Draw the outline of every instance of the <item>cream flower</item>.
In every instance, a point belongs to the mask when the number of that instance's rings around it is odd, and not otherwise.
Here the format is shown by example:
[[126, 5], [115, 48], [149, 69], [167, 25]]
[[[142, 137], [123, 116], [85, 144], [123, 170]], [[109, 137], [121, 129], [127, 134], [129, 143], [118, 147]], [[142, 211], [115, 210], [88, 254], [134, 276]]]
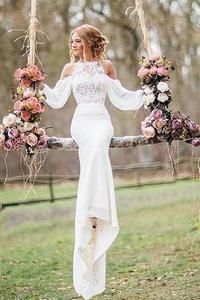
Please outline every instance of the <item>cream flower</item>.
[[145, 95], [143, 95], [143, 99], [144, 99], [146, 105], [150, 105], [149, 104], [154, 102], [155, 98], [155, 96], [152, 92], [151, 94]]
[[28, 122], [24, 122], [24, 127], [23, 125], [24, 131], [30, 131], [35, 127], [35, 123]]
[[158, 98], [159, 101], [162, 102], [166, 102], [167, 101], [169, 97], [164, 93], [159, 93]]
[[152, 94], [153, 93], [153, 89], [152, 89], [147, 86], [144, 90], [145, 94], [147, 95], [148, 94]]
[[162, 81], [158, 83], [157, 88], [159, 91], [163, 93], [169, 90], [168, 84], [166, 82], [162, 82]]
[[4, 126], [8, 127], [13, 125], [14, 123], [15, 125], [16, 119], [16, 115], [12, 113], [9, 113], [8, 115], [4, 117], [2, 122]]
[[31, 133], [27, 136], [26, 140], [27, 144], [29, 144], [31, 146], [35, 146], [37, 143], [38, 139], [36, 135], [32, 133]]
[[5, 135], [1, 133], [0, 134], [0, 145], [4, 143], [3, 142], [5, 141]]
[[4, 131], [4, 127], [1, 123], [0, 125], [0, 133], [3, 133]]
[[154, 137], [156, 133], [154, 128], [152, 126], [148, 126], [148, 127], [142, 129], [143, 133], [145, 137], [150, 138]]

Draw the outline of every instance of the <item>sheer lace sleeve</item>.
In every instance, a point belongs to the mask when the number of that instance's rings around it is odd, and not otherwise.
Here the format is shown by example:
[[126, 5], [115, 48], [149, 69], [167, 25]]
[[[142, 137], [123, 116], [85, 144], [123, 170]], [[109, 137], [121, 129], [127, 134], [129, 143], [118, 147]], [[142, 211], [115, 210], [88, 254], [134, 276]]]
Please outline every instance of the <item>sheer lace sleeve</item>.
[[53, 89], [51, 88], [46, 84], [45, 85], [43, 91], [46, 96], [46, 98], [45, 102], [50, 106], [55, 109], [58, 109], [64, 106], [66, 103], [69, 97], [71, 92], [72, 80], [72, 76], [68, 76], [61, 80], [62, 79], [58, 80], [58, 81]]
[[105, 76], [107, 77], [107, 93], [110, 100], [112, 104], [121, 110], [138, 110], [144, 103], [143, 96], [142, 98], [143, 90], [140, 89], [136, 91], [132, 91], [127, 89], [122, 86], [119, 80], [110, 78], [109, 76]]

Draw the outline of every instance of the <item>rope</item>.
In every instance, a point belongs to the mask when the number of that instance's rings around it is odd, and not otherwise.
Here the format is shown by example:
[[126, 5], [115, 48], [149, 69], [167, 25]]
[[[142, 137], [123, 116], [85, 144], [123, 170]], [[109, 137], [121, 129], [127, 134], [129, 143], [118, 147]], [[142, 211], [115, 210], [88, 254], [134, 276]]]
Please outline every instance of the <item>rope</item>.
[[[148, 56], [151, 56], [152, 52], [152, 50], [150, 46], [150, 42], [148, 32], [145, 21], [144, 12], [142, 5], [142, 0], [135, 0], [135, 6], [128, 7], [126, 10], [125, 14], [128, 15], [130, 20], [133, 20], [136, 15], [138, 15], [139, 21], [140, 26], [143, 34], [143, 42], [144, 48], [147, 52]], [[133, 10], [129, 13], [128, 12], [129, 10]]]
[[36, 42], [37, 29], [39, 22], [36, 17], [36, 13], [37, 1], [35, 0], [31, 0], [31, 7], [30, 20], [30, 24], [28, 29], [29, 47], [28, 61], [28, 65], [30, 64], [34, 64], [35, 62], [36, 44], [37, 40]]

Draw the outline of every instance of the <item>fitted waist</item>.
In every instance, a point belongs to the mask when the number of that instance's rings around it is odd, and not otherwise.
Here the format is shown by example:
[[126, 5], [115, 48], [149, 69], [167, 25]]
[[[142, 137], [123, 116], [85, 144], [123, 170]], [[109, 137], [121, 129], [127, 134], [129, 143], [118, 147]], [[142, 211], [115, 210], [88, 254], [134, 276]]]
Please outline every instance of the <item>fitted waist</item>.
[[82, 104], [78, 104], [75, 110], [74, 115], [74, 116], [82, 114], [102, 114], [110, 116], [104, 104], [102, 103], [80, 103]]

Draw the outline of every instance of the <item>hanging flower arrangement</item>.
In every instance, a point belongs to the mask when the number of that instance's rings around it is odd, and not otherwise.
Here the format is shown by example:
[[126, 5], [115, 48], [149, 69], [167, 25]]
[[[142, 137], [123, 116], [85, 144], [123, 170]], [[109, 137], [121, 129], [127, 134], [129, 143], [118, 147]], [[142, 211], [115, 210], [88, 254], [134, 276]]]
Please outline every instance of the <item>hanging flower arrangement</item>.
[[41, 120], [41, 116], [45, 109], [45, 96], [43, 92], [38, 89], [39, 84], [44, 80], [45, 76], [39, 69], [36, 65], [32, 64], [24, 68], [18, 68], [14, 73], [14, 77], [19, 83], [13, 96], [14, 101], [15, 101], [13, 110], [9, 114], [4, 117], [0, 126], [0, 147], [7, 151], [23, 149], [21, 148], [25, 147], [28, 155], [30, 156], [34, 154], [35, 150], [47, 147], [47, 135], [44, 128], [40, 127], [39, 124]]
[[165, 56], [157, 56], [149, 58], [142, 57], [140, 61], [141, 68], [139, 70], [137, 75], [141, 80], [142, 88], [144, 92], [143, 94], [144, 102], [144, 108], [147, 109], [148, 115], [141, 124], [142, 131], [145, 137], [150, 138], [155, 138], [159, 140], [160, 137], [170, 143], [174, 140], [184, 140], [194, 146], [200, 146], [200, 126], [191, 120], [190, 117], [183, 114], [178, 111], [177, 112], [173, 112], [168, 109], [169, 104], [172, 100], [171, 91], [168, 84], [170, 72], [175, 69], [171, 62], [167, 60]]

